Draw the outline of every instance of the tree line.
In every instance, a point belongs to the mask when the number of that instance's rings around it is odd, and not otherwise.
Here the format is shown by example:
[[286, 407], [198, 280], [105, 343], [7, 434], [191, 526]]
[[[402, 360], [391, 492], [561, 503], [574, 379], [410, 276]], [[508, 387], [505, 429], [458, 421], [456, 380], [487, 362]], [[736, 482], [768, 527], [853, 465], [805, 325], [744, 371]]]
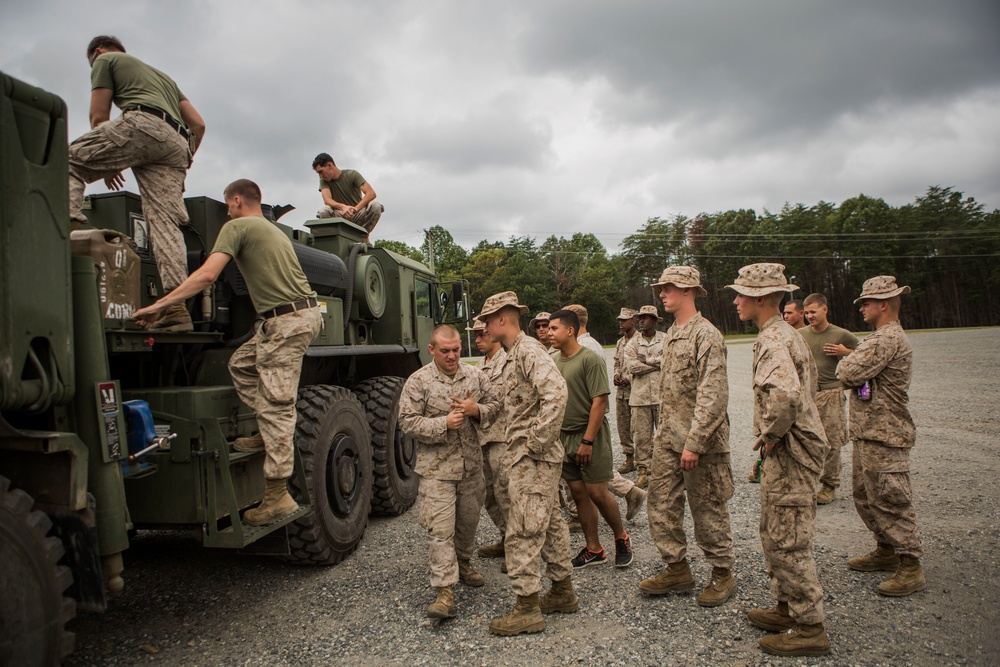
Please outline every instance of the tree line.
[[[881, 199], [860, 195], [837, 204], [822, 201], [814, 205], [787, 204], [778, 212], [745, 209], [648, 219], [638, 231], [625, 238], [618, 253], [609, 253], [595, 235], [550, 236], [539, 244], [532, 236], [512, 237], [506, 242], [483, 240], [469, 251], [457, 244], [447, 230], [439, 226], [430, 229], [435, 268], [441, 279], [465, 278], [470, 285], [470, 304], [475, 311], [491, 293], [512, 289], [534, 312], [551, 311], [569, 303], [585, 304], [590, 314], [589, 328], [602, 343], [611, 343], [617, 336], [617, 315], [622, 306], [660, 305], [649, 286], [669, 264], [686, 264], [698, 267], [709, 296], [698, 300], [701, 311], [726, 334], [751, 330], [736, 318], [732, 290], [726, 290], [744, 264], [767, 261], [783, 263], [790, 280], [802, 288], [792, 296], [800, 299], [813, 292], [825, 293], [830, 303], [829, 320], [854, 331], [866, 328], [853, 303], [866, 279], [876, 275], [895, 275], [899, 284], [912, 286], [912, 294], [904, 298], [903, 323], [908, 329], [1000, 325], [1000, 210], [986, 211], [984, 206], [950, 187], [932, 186], [912, 203], [894, 208]], [[418, 249], [397, 241], [379, 241], [375, 244], [424, 262], [429, 258], [427, 241]]]

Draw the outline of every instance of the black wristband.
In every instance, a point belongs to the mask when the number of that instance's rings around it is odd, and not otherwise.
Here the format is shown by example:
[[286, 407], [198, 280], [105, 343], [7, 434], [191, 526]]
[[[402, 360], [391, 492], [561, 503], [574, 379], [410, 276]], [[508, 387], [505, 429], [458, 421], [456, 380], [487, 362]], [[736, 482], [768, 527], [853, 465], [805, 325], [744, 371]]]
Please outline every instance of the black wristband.
[[592, 440], [588, 440], [584, 438], [585, 439], [581, 439], [581, 444], [586, 445], [592, 446], [594, 444]]

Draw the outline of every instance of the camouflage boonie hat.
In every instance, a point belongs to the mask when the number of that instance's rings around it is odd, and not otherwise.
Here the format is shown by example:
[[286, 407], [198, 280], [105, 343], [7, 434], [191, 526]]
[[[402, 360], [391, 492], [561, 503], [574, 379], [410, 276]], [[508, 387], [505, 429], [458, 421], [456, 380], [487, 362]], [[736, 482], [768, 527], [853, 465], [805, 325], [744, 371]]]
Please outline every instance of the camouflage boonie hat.
[[739, 275], [734, 284], [726, 286], [743, 295], [753, 297], [758, 297], [777, 292], [785, 292], [790, 293], [798, 289], [798, 286], [789, 283], [783, 273], [785, 266], [779, 263], [758, 263], [742, 267], [739, 271]]
[[650, 316], [656, 317], [657, 321], [663, 320], [659, 315], [656, 307], [652, 305], [643, 305], [636, 314], [637, 318], [645, 315]]
[[901, 294], [908, 294], [912, 291], [909, 286], [897, 287], [895, 276], [876, 276], [865, 281], [863, 285], [861, 296], [854, 300], [855, 305], [864, 299], [872, 299], [885, 300]]
[[630, 308], [624, 307], [621, 310], [619, 316], [615, 319], [622, 320], [626, 320], [635, 318], [637, 314], [635, 310]]
[[[670, 266], [665, 269], [660, 277], [659, 281], [652, 284], [652, 288], [660, 287], [666, 284], [672, 284], [681, 289], [690, 288], [696, 289], [697, 296], [707, 296], [707, 292], [700, 284], [700, 272], [693, 267], [685, 266]], [[654, 295], [657, 291], [654, 288]]]
[[534, 330], [536, 322], [543, 321], [549, 321], [551, 317], [551, 313], [542, 311], [529, 321], [528, 326], [529, 330]]
[[471, 327], [466, 327], [466, 331], [472, 332], [476, 332], [485, 331], [485, 323], [477, 318]]
[[506, 291], [491, 296], [487, 298], [480, 313], [476, 317], [476, 319], [485, 322], [485, 318], [505, 307], [511, 306], [519, 309], [522, 315], [528, 311], [528, 307], [518, 303], [518, 298], [515, 292], [511, 291]]

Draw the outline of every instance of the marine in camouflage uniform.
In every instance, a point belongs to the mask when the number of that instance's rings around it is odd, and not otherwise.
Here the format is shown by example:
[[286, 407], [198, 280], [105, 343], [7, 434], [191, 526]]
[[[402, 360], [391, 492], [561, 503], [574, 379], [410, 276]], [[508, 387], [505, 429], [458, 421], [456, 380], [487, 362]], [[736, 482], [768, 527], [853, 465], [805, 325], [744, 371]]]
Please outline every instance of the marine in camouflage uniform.
[[627, 344], [636, 334], [634, 327], [635, 310], [623, 307], [617, 319], [625, 326], [628, 322], [632, 322], [631, 333], [624, 333], [617, 341], [614, 355], [613, 370], [613, 382], [616, 387], [616, 420], [621, 449], [625, 457], [625, 461], [617, 472], [624, 474], [635, 471], [634, 448], [632, 436], [631, 409], [629, 402], [631, 381], [624, 368], [624, 351]]
[[763, 448], [766, 453], [762, 467], [760, 527], [761, 540], [771, 582], [771, 595], [777, 602], [776, 608], [751, 610], [748, 615], [752, 623], [767, 630], [790, 632], [760, 639], [762, 650], [781, 655], [822, 655], [829, 652], [829, 642], [824, 627], [823, 595], [812, 550], [816, 508], [815, 491], [829, 449], [815, 403], [818, 371], [810, 351], [800, 334], [783, 320], [779, 310], [780, 294], [798, 289], [786, 281], [781, 264], [765, 263], [742, 267], [735, 284], [727, 286], [739, 293], [734, 302], [742, 320], [755, 322], [760, 332], [753, 346], [754, 433], [757, 438], [756, 448]]
[[[878, 592], [891, 596], [903, 596], [925, 588], [925, 580], [919, 560], [923, 552], [910, 483], [910, 450], [915, 443], [915, 426], [908, 409], [908, 391], [912, 376], [913, 353], [908, 338], [898, 320], [899, 296], [910, 292], [909, 286], [898, 287], [893, 276], [878, 276], [865, 282], [861, 296], [857, 299], [866, 322], [877, 327], [875, 331], [863, 339], [856, 349], [839, 364], [838, 379], [851, 389], [849, 403], [849, 434], [854, 443], [853, 466], [853, 495], [858, 514], [877, 540], [876, 550], [865, 556], [849, 559], [848, 566], [863, 571], [896, 570], [893, 577], [879, 585]], [[868, 398], [864, 398], [859, 388], [867, 384]]]
[[460, 580], [474, 586], [483, 586], [483, 578], [471, 566], [475, 535], [485, 494], [479, 429], [473, 416], [457, 415], [461, 420], [457, 429], [447, 421], [458, 410], [456, 398], [473, 402], [480, 427], [488, 427], [502, 409], [496, 391], [485, 374], [476, 368], [460, 362], [452, 363], [452, 368], [442, 367], [438, 354], [454, 343], [454, 360], [460, 356], [461, 341], [455, 328], [442, 326], [435, 330], [430, 347], [435, 359], [408, 378], [401, 392], [399, 404], [399, 426], [401, 431], [413, 438], [416, 444], [415, 472], [420, 476], [420, 524], [428, 533], [430, 583], [440, 594]]
[[666, 269], [654, 288], [658, 288], [666, 311], [675, 315], [675, 322], [667, 332], [663, 350], [660, 391], [661, 419], [654, 438], [653, 462], [647, 510], [651, 535], [667, 568], [659, 576], [640, 582], [640, 588], [651, 595], [694, 588], [694, 581], [687, 559], [687, 541], [684, 526], [685, 494], [690, 505], [696, 540], [713, 568], [710, 581], [698, 599], [701, 606], [720, 606], [735, 593], [736, 583], [732, 573], [734, 549], [728, 506], [734, 488], [730, 466], [727, 361], [726, 347], [722, 333], [696, 310], [695, 297], [707, 294], [700, 284], [700, 273], [692, 267], [674, 266]]
[[624, 366], [631, 383], [629, 401], [631, 408], [631, 422], [635, 461], [638, 472], [636, 484], [641, 488], [646, 487], [652, 459], [653, 435], [657, 428], [660, 412], [659, 388], [661, 379], [661, 363], [665, 334], [655, 329], [654, 322], [651, 337], [642, 330], [644, 317], [660, 319], [655, 306], [643, 306], [637, 314], [640, 330], [627, 344], [624, 351]]

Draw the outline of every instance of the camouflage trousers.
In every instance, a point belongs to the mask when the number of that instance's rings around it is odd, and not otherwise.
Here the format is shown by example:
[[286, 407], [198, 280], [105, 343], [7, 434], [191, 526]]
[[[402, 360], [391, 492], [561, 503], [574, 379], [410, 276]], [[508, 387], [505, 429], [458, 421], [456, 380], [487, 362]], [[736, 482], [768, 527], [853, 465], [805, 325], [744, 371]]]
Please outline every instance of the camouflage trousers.
[[[609, 491], [615, 496], [623, 498], [630, 492], [635, 485], [635, 483], [623, 476], [614, 469], [612, 480], [607, 482]], [[566, 509], [569, 515], [573, 518], [578, 518], [578, 513], [576, 503], [566, 481], [560, 478], [559, 493], [560, 505]]]
[[69, 148], [69, 196], [70, 218], [75, 227], [88, 221], [82, 210], [86, 185], [130, 168], [137, 181], [142, 201], [143, 215], [148, 226], [152, 248], [165, 292], [171, 292], [188, 276], [185, 242], [179, 226], [187, 223], [189, 219], [183, 198], [185, 176], [192, 157], [190, 142], [161, 119], [144, 112], [131, 111], [103, 124], [74, 141]]
[[428, 533], [430, 580], [431, 587], [448, 587], [458, 583], [458, 562], [471, 560], [474, 549], [475, 536], [486, 490], [483, 474], [480, 470], [459, 480], [442, 480], [421, 478], [419, 489], [419, 523]]
[[485, 484], [485, 508], [491, 519], [502, 535], [506, 533], [507, 520], [510, 510], [510, 499], [508, 494], [509, 476], [509, 465], [505, 465], [505, 459], [507, 451], [506, 442], [489, 442], [482, 447], [484, 480]]
[[653, 435], [658, 424], [659, 408], [658, 404], [649, 406], [632, 406], [631, 411], [631, 421], [635, 463], [637, 467], [642, 466], [649, 469], [652, 463], [653, 445]]
[[632, 432], [631, 408], [628, 403], [628, 396], [619, 390], [615, 401], [617, 430], [619, 436], [621, 449], [622, 453], [627, 457], [634, 457], [634, 450]]
[[783, 443], [779, 442], [770, 455], [764, 458], [760, 492], [761, 507], [759, 528], [763, 550], [771, 582], [770, 591], [774, 600], [788, 603], [792, 617], [802, 624], [818, 624], [824, 621], [823, 595], [812, 550], [816, 511], [815, 492], [819, 474], [801, 465], [791, 457]]
[[[354, 215], [350, 222], [366, 229], [367, 232], [371, 233], [377, 224], [381, 215], [384, 211], [384, 207], [380, 202], [372, 201]], [[340, 217], [338, 213], [330, 206], [325, 206], [317, 211], [317, 218], [324, 219], [322, 218]]]
[[264, 476], [268, 479], [286, 479], [292, 476], [294, 459], [294, 432], [296, 420], [295, 404], [304, 353], [321, 329], [322, 321], [318, 307], [290, 313], [266, 320], [252, 338], [237, 349], [229, 360], [229, 369], [234, 386], [241, 401], [254, 410], [265, 447]]
[[513, 590], [519, 596], [533, 595], [541, 590], [542, 560], [547, 564], [546, 576], [553, 581], [560, 581], [572, 575], [569, 533], [567, 525], [560, 512], [558, 498], [558, 487], [561, 476], [562, 464], [534, 460], [528, 456], [523, 456], [510, 469], [509, 493], [511, 505], [506, 534], [506, 563]]
[[841, 450], [847, 439], [846, 400], [845, 392], [841, 389], [819, 390], [816, 399], [816, 405], [830, 446], [820, 480], [821, 484], [834, 489], [839, 488], [841, 481]]
[[684, 524], [685, 494], [690, 507], [696, 541], [713, 567], [731, 569], [734, 562], [734, 548], [728, 507], [734, 488], [730, 464], [723, 455], [705, 455], [700, 458], [699, 465], [692, 470], [682, 471], [680, 465], [681, 454], [664, 445], [658, 445], [653, 456], [653, 471], [650, 479], [647, 505], [650, 533], [664, 562], [669, 565], [684, 560], [687, 555], [687, 542]]
[[917, 515], [912, 503], [912, 492], [909, 474], [909, 448], [890, 447], [874, 441], [855, 441], [852, 466], [853, 480], [853, 495], [856, 509], [864, 524], [873, 532], [877, 542], [892, 546], [898, 554], [919, 557], [923, 554], [921, 537], [917, 521]]

